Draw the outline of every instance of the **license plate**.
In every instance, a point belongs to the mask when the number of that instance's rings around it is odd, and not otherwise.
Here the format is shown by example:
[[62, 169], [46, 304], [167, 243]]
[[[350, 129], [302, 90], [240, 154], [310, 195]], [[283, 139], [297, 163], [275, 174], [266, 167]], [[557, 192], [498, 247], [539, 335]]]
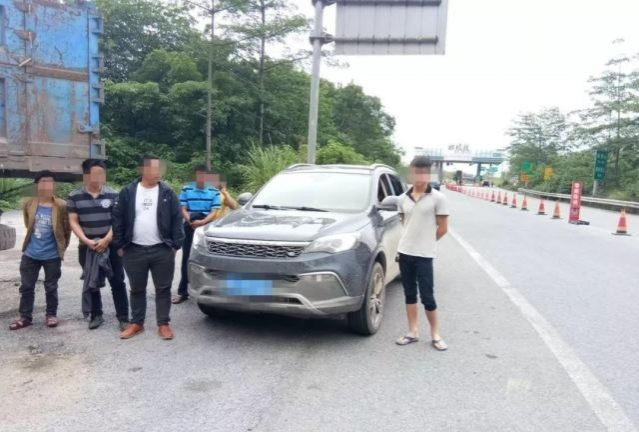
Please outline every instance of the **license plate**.
[[259, 276], [233, 273], [227, 273], [224, 277], [224, 290], [226, 294], [236, 296], [262, 296], [271, 295], [273, 290], [273, 280], [260, 279]]

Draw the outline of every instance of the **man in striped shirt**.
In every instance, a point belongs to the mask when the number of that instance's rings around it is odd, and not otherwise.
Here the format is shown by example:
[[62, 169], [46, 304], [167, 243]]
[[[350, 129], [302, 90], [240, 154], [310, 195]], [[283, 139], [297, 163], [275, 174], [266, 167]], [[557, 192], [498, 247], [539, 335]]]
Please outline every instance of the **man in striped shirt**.
[[[110, 245], [113, 238], [112, 223], [112, 210], [118, 194], [106, 186], [106, 166], [103, 160], [89, 159], [82, 164], [84, 179], [84, 186], [74, 191], [69, 195], [67, 203], [71, 228], [80, 241], [79, 254], [79, 263], [84, 268], [88, 249], [100, 253], [108, 251], [113, 274], [109, 280], [117, 317], [120, 323], [120, 331], [125, 330], [129, 322], [129, 305], [126, 288], [122, 261], [115, 248]], [[91, 307], [89, 329], [96, 329], [104, 323], [101, 294], [99, 290], [91, 292]]]
[[194, 234], [194, 230], [207, 224], [213, 221], [216, 217], [221, 205], [220, 191], [211, 184], [207, 182], [208, 169], [204, 166], [197, 166], [195, 169], [195, 182], [191, 182], [184, 186], [179, 197], [184, 221], [184, 232], [185, 236], [182, 248], [182, 253], [181, 280], [178, 289], [178, 295], [172, 300], [173, 304], [180, 304], [188, 299], [188, 263]]

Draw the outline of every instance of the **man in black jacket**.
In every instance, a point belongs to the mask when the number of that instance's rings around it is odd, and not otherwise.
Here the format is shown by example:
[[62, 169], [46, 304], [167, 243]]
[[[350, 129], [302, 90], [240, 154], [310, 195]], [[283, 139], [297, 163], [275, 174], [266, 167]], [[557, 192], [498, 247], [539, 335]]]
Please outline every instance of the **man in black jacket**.
[[183, 221], [178, 197], [167, 185], [161, 182], [161, 161], [156, 156], [144, 156], [140, 163], [141, 177], [123, 189], [120, 193], [113, 212], [113, 222], [114, 244], [119, 250], [130, 284], [130, 300], [132, 315], [131, 325], [121, 333], [121, 339], [129, 339], [143, 331], [146, 312], [146, 287], [150, 271], [156, 291], [156, 312], [160, 338], [167, 340], [173, 339], [173, 334], [170, 327], [171, 290], [175, 265], [175, 254], [182, 246], [184, 238]]

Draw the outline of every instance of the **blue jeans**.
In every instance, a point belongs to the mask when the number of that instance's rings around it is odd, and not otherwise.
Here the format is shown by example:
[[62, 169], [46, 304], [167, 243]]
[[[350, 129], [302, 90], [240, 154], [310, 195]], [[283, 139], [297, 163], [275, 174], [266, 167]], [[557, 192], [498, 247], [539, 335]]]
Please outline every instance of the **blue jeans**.
[[417, 304], [418, 300], [418, 292], [422, 303], [427, 311], [436, 311], [437, 305], [434, 296], [434, 282], [433, 259], [402, 254], [400, 254], [399, 261], [402, 282], [404, 289], [406, 304]]

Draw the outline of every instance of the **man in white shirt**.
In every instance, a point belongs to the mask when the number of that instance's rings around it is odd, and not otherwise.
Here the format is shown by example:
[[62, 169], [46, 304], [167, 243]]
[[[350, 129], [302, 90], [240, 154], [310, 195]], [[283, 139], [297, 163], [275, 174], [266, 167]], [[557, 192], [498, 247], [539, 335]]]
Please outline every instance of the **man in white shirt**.
[[445, 351], [447, 346], [440, 336], [437, 306], [434, 295], [433, 260], [436, 256], [437, 242], [447, 233], [449, 212], [445, 195], [429, 185], [431, 162], [428, 157], [417, 157], [411, 162], [410, 169], [412, 188], [401, 196], [398, 203], [400, 218], [403, 225], [398, 251], [402, 283], [404, 288], [409, 328], [409, 332], [395, 341], [399, 345], [406, 345], [419, 341], [418, 324], [418, 293], [425, 310], [430, 327], [432, 346], [439, 351]]
[[123, 189], [120, 193], [113, 212], [113, 242], [119, 250], [130, 284], [130, 300], [132, 316], [131, 325], [121, 333], [121, 339], [129, 339], [144, 331], [144, 324], [146, 313], [146, 289], [149, 273], [151, 273], [156, 292], [156, 309], [158, 332], [162, 339], [169, 340], [173, 338], [173, 333], [170, 327], [171, 290], [175, 265], [175, 254], [182, 246], [184, 239], [183, 221], [178, 197], [167, 185], [161, 182], [161, 161], [155, 156], [145, 156], [140, 163], [141, 177]]

